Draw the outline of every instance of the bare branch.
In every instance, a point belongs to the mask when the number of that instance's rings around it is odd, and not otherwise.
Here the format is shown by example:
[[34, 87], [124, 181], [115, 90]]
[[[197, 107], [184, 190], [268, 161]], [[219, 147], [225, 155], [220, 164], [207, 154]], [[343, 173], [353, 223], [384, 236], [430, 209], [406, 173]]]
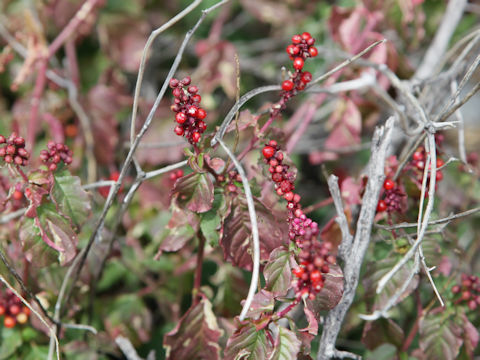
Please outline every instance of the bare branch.
[[116, 344], [118, 345], [122, 352], [128, 360], [142, 360], [138, 355], [135, 349], [129, 339], [125, 337], [121, 336], [117, 336], [115, 339]]
[[221, 139], [217, 139], [218, 142], [222, 147], [232, 161], [242, 179], [242, 182], [244, 189], [248, 207], [252, 230], [253, 254], [253, 268], [251, 281], [248, 294], [239, 317], [240, 321], [244, 319], [249, 309], [254, 297], [259, 279], [260, 255], [260, 248], [258, 228], [256, 213], [249, 183], [245, 172], [239, 162], [230, 150]]
[[346, 261], [343, 269], [345, 282], [344, 291], [342, 298], [336, 307], [329, 312], [325, 319], [322, 336], [321, 337], [317, 359], [322, 360], [328, 359], [334, 356], [338, 356], [335, 350], [335, 343], [343, 321], [348, 310], [353, 301], [358, 283], [362, 262], [370, 241], [371, 230], [377, 206], [379, 194], [385, 178], [384, 171], [384, 167], [378, 165], [385, 163], [387, 152], [387, 148], [390, 144], [394, 123], [394, 118], [389, 118], [384, 127], [377, 128], [372, 139], [372, 153], [368, 167], [368, 180], [359, 217], [356, 226], [356, 231], [353, 243], [350, 248], [345, 251], [349, 261]]
[[450, 39], [458, 25], [463, 14], [466, 5], [468, 1], [466, 0], [452, 0], [449, 1], [441, 23], [430, 46], [425, 55], [422, 62], [415, 73], [414, 78], [421, 79], [425, 79], [431, 76], [436, 66], [441, 60], [447, 49]]

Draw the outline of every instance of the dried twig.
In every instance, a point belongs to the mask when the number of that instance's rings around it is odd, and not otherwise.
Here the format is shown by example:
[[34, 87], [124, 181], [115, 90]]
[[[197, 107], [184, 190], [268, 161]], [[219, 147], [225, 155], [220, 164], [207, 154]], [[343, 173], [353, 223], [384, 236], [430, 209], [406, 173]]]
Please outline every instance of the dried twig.
[[356, 233], [350, 249], [345, 250], [348, 259], [345, 263], [343, 270], [345, 282], [344, 291], [342, 298], [335, 308], [330, 311], [326, 317], [320, 342], [317, 359], [320, 360], [328, 359], [335, 356], [339, 356], [335, 349], [335, 343], [343, 321], [348, 310], [353, 301], [358, 283], [360, 271], [364, 256], [370, 242], [370, 238], [371, 230], [381, 188], [385, 178], [383, 166], [378, 166], [385, 163], [387, 148], [390, 143], [394, 122], [394, 118], [389, 118], [384, 127], [377, 128], [374, 134], [372, 142], [372, 153], [368, 168], [368, 180], [363, 198], [363, 203], [357, 223]]

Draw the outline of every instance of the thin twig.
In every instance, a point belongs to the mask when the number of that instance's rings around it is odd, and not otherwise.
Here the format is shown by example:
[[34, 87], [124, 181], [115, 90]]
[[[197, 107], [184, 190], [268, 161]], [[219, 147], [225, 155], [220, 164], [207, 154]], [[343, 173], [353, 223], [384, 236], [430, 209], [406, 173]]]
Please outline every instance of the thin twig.
[[[56, 356], [57, 360], [60, 360], [60, 355], [59, 342], [54, 330], [53, 329], [43, 317], [40, 313], [35, 310], [16, 290], [13, 286], [9, 284], [7, 280], [0, 274], [0, 281], [4, 283], [22, 302], [25, 306], [29, 308], [33, 314], [37, 316], [37, 317], [48, 330], [49, 330], [51, 339], [54, 339]], [[49, 354], [49, 358], [51, 357]]]
[[[446, 223], [450, 222], [456, 219], [471, 215], [475, 213], [480, 212], [480, 207], [477, 207], [460, 213], [451, 215], [447, 217], [441, 219], [430, 221], [429, 220], [428, 225], [434, 225]], [[404, 228], [413, 228], [418, 226], [418, 224], [416, 223], [402, 223], [391, 226], [377, 225], [375, 226], [382, 229], [390, 231], [392, 230]]]
[[218, 142], [222, 147], [234, 164], [242, 180], [248, 208], [252, 231], [253, 253], [253, 268], [251, 281], [248, 294], [239, 317], [240, 321], [244, 319], [249, 309], [256, 291], [256, 287], [259, 280], [260, 254], [260, 248], [258, 228], [257, 219], [252, 195], [247, 176], [242, 166], [230, 150], [221, 139], [217, 139]]
[[117, 336], [115, 339], [115, 343], [118, 345], [122, 352], [128, 360], [142, 360], [138, 355], [130, 340], [125, 337], [121, 336]]
[[[421, 225], [418, 227], [417, 238], [415, 242], [401, 260], [386, 274], [379, 281], [376, 292], [380, 293], [384, 288], [387, 283], [400, 268], [405, 265], [408, 260], [412, 257], [423, 240], [428, 223], [433, 207], [435, 193], [436, 171], [436, 149], [434, 135], [429, 132], [427, 136], [430, 156], [430, 173], [429, 184], [428, 201]], [[428, 161], [425, 166], [425, 172], [428, 172]], [[423, 189], [422, 193], [424, 193]]]
[[153, 43], [157, 36], [184, 17], [186, 15], [196, 8], [203, 0], [195, 0], [187, 7], [160, 27], [152, 32], [147, 40], [143, 50], [135, 88], [132, 112], [131, 124], [130, 139], [130, 144], [133, 144], [135, 136], [136, 119], [138, 108], [138, 103], [144, 74], [145, 70], [145, 65], [148, 52]]

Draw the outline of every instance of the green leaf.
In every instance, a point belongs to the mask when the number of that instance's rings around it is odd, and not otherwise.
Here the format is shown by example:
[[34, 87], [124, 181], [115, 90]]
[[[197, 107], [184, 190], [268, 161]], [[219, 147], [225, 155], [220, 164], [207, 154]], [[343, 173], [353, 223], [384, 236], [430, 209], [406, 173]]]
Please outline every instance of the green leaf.
[[241, 325], [229, 339], [224, 354], [224, 360], [247, 360], [262, 360], [267, 359], [272, 350], [272, 346], [266, 337], [266, 330], [264, 329], [257, 331], [256, 327], [251, 323], [246, 323]]
[[218, 326], [216, 318], [212, 310], [212, 306], [208, 299], [204, 298], [197, 304], [192, 306], [182, 318], [175, 328], [164, 336], [164, 346], [166, 349], [166, 359], [210, 359], [214, 360], [220, 358], [220, 347], [218, 342], [223, 332]]
[[265, 267], [263, 272], [266, 282], [266, 288], [276, 295], [283, 296], [285, 295], [291, 286], [291, 273], [290, 258], [291, 256], [288, 250], [282, 246], [272, 251], [270, 255], [269, 261]]
[[64, 215], [70, 219], [75, 226], [80, 227], [87, 219], [91, 212], [91, 207], [88, 195], [82, 188], [81, 185], [80, 178], [71, 175], [68, 170], [62, 170], [64, 171], [58, 172], [54, 175], [55, 182], [50, 194], [59, 211]]
[[15, 352], [22, 344], [22, 339], [17, 329], [2, 328], [1, 333], [0, 340], [1, 338], [0, 347], [0, 360], [7, 359], [11, 357]]
[[215, 247], [218, 245], [219, 239], [223, 231], [222, 225], [224, 218], [227, 214], [227, 205], [226, 200], [222, 193], [215, 188], [214, 200], [211, 209], [205, 213], [201, 214], [200, 227], [203, 234], [210, 245], [210, 246]]
[[211, 209], [214, 198], [214, 189], [212, 181], [210, 177], [207, 173], [191, 173], [179, 179], [175, 184], [173, 192], [173, 198], [180, 208], [184, 208], [197, 213], [204, 213]]
[[301, 347], [301, 341], [297, 337], [295, 333], [285, 328], [280, 326], [278, 329], [277, 336], [275, 340], [274, 350], [268, 360], [287, 360], [296, 359]]

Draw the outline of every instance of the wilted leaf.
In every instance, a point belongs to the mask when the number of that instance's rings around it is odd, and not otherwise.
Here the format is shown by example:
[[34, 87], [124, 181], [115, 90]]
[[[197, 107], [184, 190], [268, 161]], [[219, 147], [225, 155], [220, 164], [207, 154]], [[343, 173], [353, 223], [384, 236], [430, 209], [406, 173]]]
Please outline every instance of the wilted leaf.
[[313, 310], [316, 315], [318, 320], [321, 311], [329, 310], [335, 307], [341, 299], [343, 294], [344, 280], [343, 273], [341, 269], [338, 265], [334, 264], [330, 265], [330, 269], [329, 273], [324, 275], [325, 279], [324, 287], [319, 293], [313, 301], [307, 300], [308, 306]]
[[266, 281], [266, 288], [276, 295], [284, 296], [291, 286], [291, 268], [290, 263], [291, 253], [283, 246], [272, 251], [268, 262], [264, 269], [263, 273]]
[[179, 179], [175, 184], [173, 191], [173, 196], [178, 205], [191, 211], [199, 213], [204, 213], [211, 209], [214, 198], [214, 189], [212, 181], [207, 173], [191, 173]]
[[456, 359], [463, 341], [462, 336], [462, 331], [459, 325], [455, 324], [455, 316], [451, 312], [439, 310], [442, 312], [437, 312], [433, 311], [429, 314], [421, 319], [419, 327], [420, 338], [419, 343], [421, 348], [425, 355], [425, 360], [438, 360], [436, 359], [452, 360]]
[[238, 360], [242, 359], [257, 360], [265, 360], [272, 351], [272, 347], [270, 343], [266, 338], [265, 329], [257, 331], [256, 327], [250, 323], [242, 324], [229, 339], [224, 354], [224, 360]]
[[222, 330], [218, 327], [217, 321], [213, 312], [211, 304], [205, 297], [198, 304], [191, 307], [173, 330], [166, 334], [164, 338], [164, 346], [166, 349], [166, 359], [219, 359], [220, 349], [218, 342], [222, 334]]
[[54, 185], [51, 191], [51, 195], [52, 199], [57, 206], [60, 212], [71, 220], [73, 224], [79, 227], [85, 222], [91, 211], [91, 207], [87, 193], [82, 189], [81, 185], [80, 178], [71, 175], [68, 170], [64, 170], [54, 175], [55, 180]]
[[385, 343], [394, 344], [399, 350], [403, 344], [404, 338], [404, 333], [402, 329], [393, 320], [389, 319], [384, 319], [382, 318], [377, 320], [369, 322], [366, 322], [363, 332], [362, 341], [368, 349], [373, 350], [379, 346]]
[[279, 326], [278, 329], [276, 339], [275, 337], [274, 350], [268, 360], [287, 360], [296, 359], [301, 347], [301, 341], [297, 337], [295, 333], [283, 327]]
[[[232, 201], [232, 209], [225, 221], [224, 231], [224, 235], [220, 242], [221, 246], [223, 247], [225, 259], [231, 261], [235, 266], [239, 266], [248, 270], [252, 270], [252, 261], [250, 240], [251, 236], [251, 223], [245, 198], [241, 193]], [[268, 260], [270, 254], [274, 249], [286, 244], [288, 238], [286, 222], [275, 218], [271, 211], [256, 198], [254, 202], [256, 212], [260, 241], [260, 257], [262, 262]]]

